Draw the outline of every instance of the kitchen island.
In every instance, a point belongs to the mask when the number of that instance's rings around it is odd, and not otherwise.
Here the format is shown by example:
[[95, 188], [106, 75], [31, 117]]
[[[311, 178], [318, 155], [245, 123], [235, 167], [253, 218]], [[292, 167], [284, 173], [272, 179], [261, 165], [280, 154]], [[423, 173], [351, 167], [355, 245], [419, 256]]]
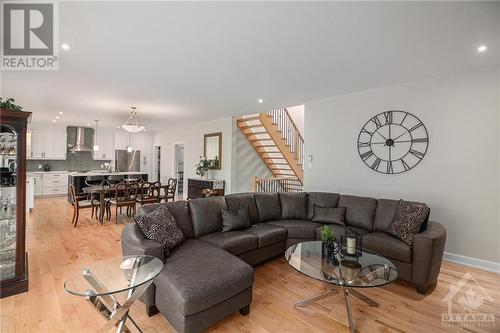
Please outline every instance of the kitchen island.
[[[75, 186], [75, 190], [77, 195], [84, 195], [83, 188], [87, 186], [85, 183], [85, 179], [90, 176], [95, 177], [97, 181], [101, 179], [104, 180], [108, 179], [110, 175], [115, 179], [116, 176], [121, 176], [121, 179], [141, 179], [147, 182], [148, 178], [148, 173], [144, 172], [131, 171], [127, 172], [99, 172], [101, 171], [94, 172], [70, 172], [68, 176], [68, 186], [72, 184]], [[68, 202], [72, 203], [71, 196], [68, 189]]]

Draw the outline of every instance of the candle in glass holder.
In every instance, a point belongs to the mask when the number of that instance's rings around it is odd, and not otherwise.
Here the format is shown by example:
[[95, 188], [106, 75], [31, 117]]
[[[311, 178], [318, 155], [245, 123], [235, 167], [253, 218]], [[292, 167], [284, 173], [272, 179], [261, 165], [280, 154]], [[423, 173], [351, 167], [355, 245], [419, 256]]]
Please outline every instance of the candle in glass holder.
[[356, 252], [356, 238], [352, 238], [348, 237], [346, 240], [346, 249], [348, 254], [354, 255]]

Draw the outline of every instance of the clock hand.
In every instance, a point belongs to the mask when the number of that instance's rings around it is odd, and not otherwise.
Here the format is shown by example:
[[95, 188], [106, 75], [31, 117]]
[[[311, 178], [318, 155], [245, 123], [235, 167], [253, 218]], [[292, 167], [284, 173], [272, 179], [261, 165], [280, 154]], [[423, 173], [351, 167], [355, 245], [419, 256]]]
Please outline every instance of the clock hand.
[[377, 131], [376, 133], [380, 136], [385, 140], [386, 140], [388, 139], [384, 137], [381, 133]]
[[402, 134], [393, 139], [393, 141], [394, 141], [406, 134], [409, 134], [406, 132]]

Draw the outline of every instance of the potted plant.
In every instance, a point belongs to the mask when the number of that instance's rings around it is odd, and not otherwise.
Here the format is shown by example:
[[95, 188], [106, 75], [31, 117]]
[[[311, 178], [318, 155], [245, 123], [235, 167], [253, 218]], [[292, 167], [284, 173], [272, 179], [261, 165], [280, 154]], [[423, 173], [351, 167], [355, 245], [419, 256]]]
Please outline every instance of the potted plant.
[[20, 106], [16, 104], [14, 99], [9, 97], [5, 99], [4, 100], [1, 96], [0, 99], [0, 109], [3, 109], [13, 111], [22, 111], [23, 108]]
[[205, 179], [207, 179], [208, 173], [209, 168], [210, 170], [211, 165], [210, 161], [205, 157], [201, 157], [200, 155], [200, 160], [196, 166], [196, 174]]
[[338, 262], [335, 258], [336, 251], [337, 253], [338, 251], [338, 246], [335, 241], [335, 235], [332, 229], [326, 225], [325, 224], [321, 232], [322, 250], [322, 256], [327, 259], [327, 261], [334, 264], [338, 264]]

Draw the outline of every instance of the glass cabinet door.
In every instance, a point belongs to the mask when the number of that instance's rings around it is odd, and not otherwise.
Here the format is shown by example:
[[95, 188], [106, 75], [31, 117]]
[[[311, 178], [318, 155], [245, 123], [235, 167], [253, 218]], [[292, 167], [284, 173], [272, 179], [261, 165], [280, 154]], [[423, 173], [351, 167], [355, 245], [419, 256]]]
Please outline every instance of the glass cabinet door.
[[16, 173], [17, 169], [18, 158], [17, 149], [18, 149], [17, 142], [18, 136], [16, 132], [12, 127], [2, 124], [0, 134], [0, 207], [0, 280], [7, 280], [16, 277], [16, 248], [17, 236], [16, 231], [17, 215], [16, 202], [17, 198], [16, 193], [17, 177]]

